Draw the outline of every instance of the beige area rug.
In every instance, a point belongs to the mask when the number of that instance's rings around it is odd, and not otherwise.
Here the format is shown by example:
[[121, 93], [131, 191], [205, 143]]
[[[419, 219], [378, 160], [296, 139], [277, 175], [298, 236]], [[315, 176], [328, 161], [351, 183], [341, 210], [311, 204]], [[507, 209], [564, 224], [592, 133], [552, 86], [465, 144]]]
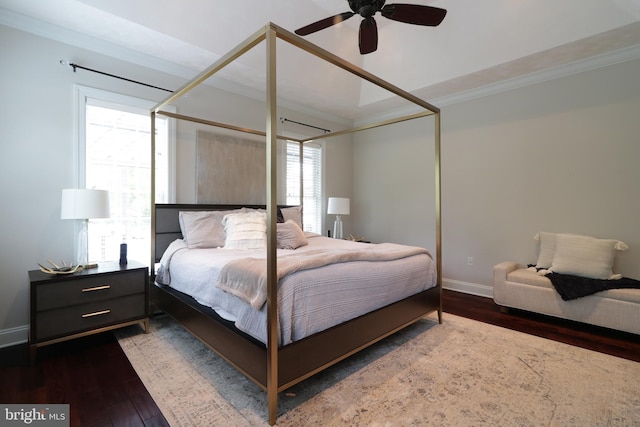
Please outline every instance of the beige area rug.
[[[640, 364], [463, 318], [445, 314], [442, 326], [431, 316], [281, 394], [277, 423], [281, 426], [614, 426], [640, 426]], [[151, 334], [140, 333], [138, 328], [122, 329], [118, 334], [120, 344], [145, 385], [172, 426], [267, 426], [266, 393], [239, 373], [169, 318], [164, 316], [151, 320]]]

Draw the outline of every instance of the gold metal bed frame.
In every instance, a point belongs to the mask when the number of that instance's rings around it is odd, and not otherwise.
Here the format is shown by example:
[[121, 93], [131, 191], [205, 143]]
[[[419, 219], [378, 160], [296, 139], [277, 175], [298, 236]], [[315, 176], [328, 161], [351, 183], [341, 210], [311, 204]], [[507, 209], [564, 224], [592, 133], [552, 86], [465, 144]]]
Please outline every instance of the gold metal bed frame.
[[[229, 332], [228, 328], [216, 328], [215, 324], [207, 321], [208, 315], [198, 308], [189, 308], [185, 302], [156, 286], [152, 286], [152, 303], [178, 320], [190, 331], [267, 392], [268, 418], [270, 425], [276, 424], [278, 393], [420, 319], [426, 314], [437, 310], [439, 321], [442, 322], [441, 201], [440, 136], [440, 109], [272, 23], [268, 23], [262, 28], [158, 104], [151, 111], [151, 175], [152, 220], [151, 265], [154, 266], [160, 254], [156, 254], [155, 155], [155, 118], [159, 115], [266, 137], [267, 184], [266, 193], [267, 228], [267, 347], [251, 343], [244, 337]], [[277, 322], [277, 260], [276, 256], [277, 188], [277, 139], [285, 139], [299, 142], [301, 152], [306, 142], [343, 135], [426, 116], [434, 116], [435, 162], [435, 209], [437, 282], [436, 287], [322, 332], [299, 342], [279, 348]], [[425, 111], [360, 126], [350, 129], [326, 133], [303, 139], [279, 136], [277, 132], [276, 63], [276, 39], [284, 41], [396, 95], [424, 109]], [[164, 109], [257, 45], [266, 40], [266, 132], [169, 112]], [[323, 353], [310, 365], [301, 366], [301, 355]], [[342, 343], [328, 349], [327, 343], [335, 341]], [[156, 270], [152, 267], [152, 280]]]

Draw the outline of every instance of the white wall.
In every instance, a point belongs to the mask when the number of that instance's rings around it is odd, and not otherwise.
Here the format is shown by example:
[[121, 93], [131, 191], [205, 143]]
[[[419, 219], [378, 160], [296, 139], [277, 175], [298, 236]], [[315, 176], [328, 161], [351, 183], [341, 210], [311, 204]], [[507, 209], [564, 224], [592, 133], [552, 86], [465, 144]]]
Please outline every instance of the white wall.
[[[26, 340], [29, 320], [29, 285], [27, 271], [38, 268], [36, 262], [71, 260], [73, 255], [74, 233], [72, 222], [60, 220], [60, 189], [75, 187], [73, 85], [78, 84], [156, 101], [165, 97], [168, 93], [80, 70], [75, 73], [69, 68], [58, 64], [63, 59], [92, 68], [170, 89], [176, 88], [185, 83], [183, 79], [100, 54], [0, 25], [0, 92], [2, 99], [0, 106], [0, 219], [0, 234], [3, 243], [0, 270], [0, 346]], [[228, 121], [238, 125], [264, 129], [264, 112], [261, 102], [209, 88], [191, 97], [188, 104], [178, 106], [178, 112], [222, 122]], [[177, 179], [177, 201], [183, 203], [195, 202], [195, 125], [178, 123]], [[342, 138], [327, 149], [329, 165], [335, 155], [340, 163], [351, 159], [351, 143], [349, 138]], [[351, 176], [347, 169], [327, 183], [327, 193], [339, 192], [351, 197]], [[310, 122], [322, 127], [337, 128], [336, 124], [324, 119], [317, 119], [299, 112], [282, 109], [281, 113], [297, 121]], [[257, 117], [246, 123], [241, 122], [246, 116]], [[216, 104], [212, 107], [205, 102], [215, 98]]]
[[430, 116], [405, 122], [356, 133], [354, 139], [354, 191], [353, 210], [355, 234], [373, 242], [389, 241], [429, 247], [435, 255], [435, 212], [434, 199], [435, 195], [434, 172], [434, 119]]
[[[618, 254], [614, 271], [640, 280], [640, 227], [636, 224], [640, 214], [640, 86], [640, 60], [635, 60], [531, 86], [444, 107], [442, 117], [443, 283], [447, 286], [491, 296], [492, 266], [503, 260], [514, 260], [522, 264], [535, 263], [538, 248], [532, 238], [538, 231], [572, 232], [622, 240], [629, 245], [630, 251]], [[355, 220], [361, 233], [374, 239], [423, 244], [434, 250], [433, 237], [428, 233], [417, 233], [423, 228], [422, 210], [425, 222], [431, 220], [432, 204], [415, 200], [422, 185], [433, 187], [431, 162], [423, 148], [414, 156], [417, 141], [424, 136], [422, 127], [410, 122], [398, 125], [398, 130], [358, 134], [354, 139], [354, 191], [357, 209]], [[473, 267], [466, 264], [468, 256], [474, 257]], [[416, 157], [425, 159], [424, 165], [417, 164]], [[409, 163], [399, 160], [401, 152]]]

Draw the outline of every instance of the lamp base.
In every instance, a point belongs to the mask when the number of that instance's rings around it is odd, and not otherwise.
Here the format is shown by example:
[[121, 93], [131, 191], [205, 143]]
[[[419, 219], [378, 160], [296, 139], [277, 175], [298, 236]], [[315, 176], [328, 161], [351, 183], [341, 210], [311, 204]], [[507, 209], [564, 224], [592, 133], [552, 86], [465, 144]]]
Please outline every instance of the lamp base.
[[88, 220], [81, 220], [79, 227], [77, 245], [77, 265], [79, 265], [84, 269], [92, 269], [98, 267], [98, 263], [94, 262], [89, 262], [88, 253]]
[[88, 220], [80, 220], [79, 222], [78, 237], [77, 235], [76, 256], [77, 264], [85, 268], [90, 268], [86, 266], [89, 264], [88, 259]]
[[342, 223], [340, 215], [336, 215], [336, 218], [334, 222], [334, 226], [333, 237], [337, 239], [342, 239], [343, 237], [343, 223]]

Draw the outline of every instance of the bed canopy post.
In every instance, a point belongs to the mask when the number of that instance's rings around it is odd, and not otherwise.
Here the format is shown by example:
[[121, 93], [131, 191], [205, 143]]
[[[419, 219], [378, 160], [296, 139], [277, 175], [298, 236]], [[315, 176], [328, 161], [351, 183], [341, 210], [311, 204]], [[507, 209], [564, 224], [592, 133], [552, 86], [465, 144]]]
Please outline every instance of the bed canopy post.
[[304, 144], [298, 141], [299, 157], [299, 174], [300, 178], [299, 183], [299, 203], [302, 208], [304, 214]]
[[278, 335], [277, 279], [276, 235], [277, 189], [276, 175], [277, 159], [277, 108], [276, 85], [276, 37], [275, 30], [270, 26], [266, 27], [266, 77], [267, 81], [266, 102], [266, 137], [267, 151], [266, 155], [267, 185], [267, 318], [267, 393], [269, 424], [274, 425], [277, 417], [278, 381]]
[[151, 255], [149, 269], [151, 276], [151, 284], [155, 278], [155, 257], [156, 237], [153, 231], [156, 227], [155, 202], [155, 193], [156, 182], [155, 184], [156, 176], [155, 172], [156, 160], [155, 152], [156, 142], [156, 112], [152, 110], [150, 115], [151, 139], [150, 172], [150, 189], [151, 211]]
[[436, 244], [436, 279], [440, 295], [440, 299], [438, 311], [438, 317], [439, 323], [442, 323], [442, 314], [443, 310], [442, 303], [442, 259], [441, 236], [441, 127], [440, 112], [439, 110], [434, 114], [435, 126], [435, 139], [434, 143], [435, 147], [435, 200]]

